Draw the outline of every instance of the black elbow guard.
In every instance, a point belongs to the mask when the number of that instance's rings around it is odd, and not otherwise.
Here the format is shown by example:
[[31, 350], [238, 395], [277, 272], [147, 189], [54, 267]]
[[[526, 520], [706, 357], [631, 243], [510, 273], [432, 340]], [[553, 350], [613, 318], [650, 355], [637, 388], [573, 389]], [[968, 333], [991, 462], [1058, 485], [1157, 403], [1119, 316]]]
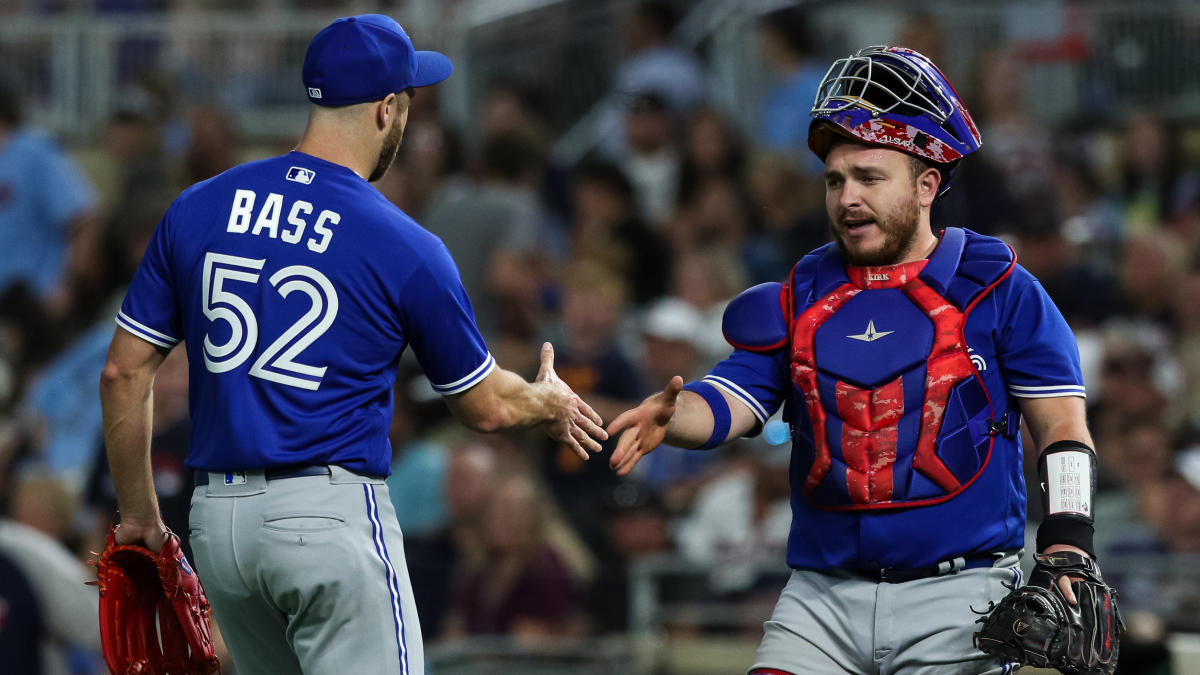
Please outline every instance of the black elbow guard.
[[1036, 546], [1039, 552], [1054, 544], [1072, 545], [1082, 549], [1095, 559], [1093, 503], [1096, 488], [1097, 458], [1093, 449], [1078, 441], [1065, 440], [1052, 443], [1040, 455], [1038, 465], [1044, 519], [1038, 530]]

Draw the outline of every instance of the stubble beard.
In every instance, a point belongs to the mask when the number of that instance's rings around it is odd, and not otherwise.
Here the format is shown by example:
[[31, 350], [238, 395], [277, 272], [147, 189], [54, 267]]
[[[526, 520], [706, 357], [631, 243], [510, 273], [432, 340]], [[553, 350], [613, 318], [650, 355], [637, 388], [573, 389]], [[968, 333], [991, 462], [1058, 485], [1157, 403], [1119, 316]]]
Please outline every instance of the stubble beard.
[[896, 264], [912, 249], [918, 237], [918, 228], [920, 224], [920, 209], [915, 193], [911, 199], [899, 205], [887, 214], [876, 214], [875, 223], [883, 236], [883, 243], [874, 250], [853, 250], [848, 246], [842, 233], [831, 223], [830, 228], [831, 234], [845, 260], [852, 266], [882, 266]]
[[376, 182], [384, 176], [396, 158], [402, 141], [403, 131], [398, 115], [389, 129], [381, 148], [377, 164], [368, 178], [368, 182]]

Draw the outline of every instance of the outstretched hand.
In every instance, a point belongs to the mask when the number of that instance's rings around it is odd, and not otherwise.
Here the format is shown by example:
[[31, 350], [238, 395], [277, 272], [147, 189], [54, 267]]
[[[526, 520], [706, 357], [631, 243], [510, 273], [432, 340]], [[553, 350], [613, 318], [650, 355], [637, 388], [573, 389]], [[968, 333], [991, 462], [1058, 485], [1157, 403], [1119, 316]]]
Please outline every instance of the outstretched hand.
[[568, 386], [557, 375], [553, 367], [554, 353], [551, 343], [547, 342], [542, 345], [540, 357], [541, 361], [538, 373], [534, 381], [550, 388], [554, 416], [552, 421], [545, 425], [545, 431], [549, 437], [568, 446], [585, 461], [589, 459], [589, 451], [595, 453], [603, 449], [600, 442], [608, 439], [609, 435], [602, 427], [603, 419]]
[[683, 386], [683, 379], [676, 375], [669, 382], [664, 390], [647, 398], [636, 407], [621, 414], [609, 424], [607, 430], [610, 435], [622, 433], [610, 460], [610, 465], [621, 476], [627, 475], [641, 458], [656, 448], [663, 442], [676, 408], [676, 403]]

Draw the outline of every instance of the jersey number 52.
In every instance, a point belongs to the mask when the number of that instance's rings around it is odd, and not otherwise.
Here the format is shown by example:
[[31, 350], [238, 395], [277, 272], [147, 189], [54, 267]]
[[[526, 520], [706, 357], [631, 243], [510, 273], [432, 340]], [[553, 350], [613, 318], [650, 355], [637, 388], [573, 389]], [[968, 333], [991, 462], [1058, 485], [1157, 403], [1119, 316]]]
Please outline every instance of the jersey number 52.
[[[327, 277], [314, 268], [302, 265], [292, 265], [278, 270], [269, 277], [268, 282], [283, 298], [298, 290], [307, 295], [311, 303], [310, 308], [273, 342], [259, 353], [249, 370], [250, 375], [270, 381], [309, 390], [317, 390], [327, 368], [307, 365], [295, 359], [332, 326], [338, 311], [338, 297], [335, 289]], [[207, 252], [203, 266], [202, 311], [211, 322], [223, 321], [230, 326], [230, 337], [222, 344], [213, 344], [211, 332], [203, 340], [203, 353], [207, 370], [214, 373], [228, 372], [239, 367], [253, 355], [258, 341], [258, 321], [250, 305], [226, 285], [235, 282], [258, 284], [266, 260]]]

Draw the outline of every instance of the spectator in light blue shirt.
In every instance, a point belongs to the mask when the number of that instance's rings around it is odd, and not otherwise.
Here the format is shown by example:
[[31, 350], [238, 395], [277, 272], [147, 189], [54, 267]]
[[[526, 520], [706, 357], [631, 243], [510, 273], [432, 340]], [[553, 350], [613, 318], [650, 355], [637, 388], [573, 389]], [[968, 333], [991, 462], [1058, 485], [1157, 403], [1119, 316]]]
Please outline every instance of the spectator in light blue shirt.
[[808, 29], [804, 11], [797, 7], [788, 7], [772, 12], [764, 16], [760, 25], [760, 42], [763, 59], [773, 74], [773, 82], [766, 93], [761, 106], [758, 140], [762, 148], [803, 158], [806, 171], [813, 175], [822, 175], [825, 167], [807, 149], [809, 118], [804, 112], [812, 107], [817, 91], [826, 69], [814, 60], [815, 44]]
[[0, 84], [0, 243], [0, 294], [19, 284], [24, 284], [43, 301], [62, 291], [67, 281], [65, 269], [71, 243], [86, 240], [94, 233], [94, 215], [95, 196], [91, 186], [69, 157], [51, 139], [23, 127], [19, 100], [14, 90]]

